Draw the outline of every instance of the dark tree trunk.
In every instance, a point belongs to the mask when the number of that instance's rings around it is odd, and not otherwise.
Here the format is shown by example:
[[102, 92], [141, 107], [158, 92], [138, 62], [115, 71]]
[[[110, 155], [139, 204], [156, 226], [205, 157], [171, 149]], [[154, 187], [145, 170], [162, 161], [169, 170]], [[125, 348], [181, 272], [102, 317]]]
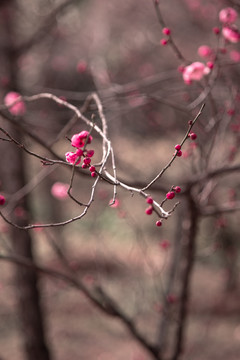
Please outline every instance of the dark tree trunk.
[[[21, 331], [27, 360], [49, 360], [50, 358], [45, 339], [42, 311], [40, 301], [40, 294], [38, 286], [38, 274], [33, 270], [17, 266], [15, 273], [15, 283], [19, 317], [22, 327]], [[4, 191], [9, 194], [13, 194], [25, 184], [24, 177], [24, 161], [23, 154], [20, 149], [16, 148], [14, 144], [9, 144], [3, 143], [1, 146], [2, 149], [4, 144], [4, 157], [1, 162], [2, 184]], [[22, 256], [34, 261], [32, 246], [32, 241], [30, 232], [11, 227], [10, 234], [13, 252], [17, 255]], [[21, 226], [27, 225], [30, 221], [27, 198], [21, 200], [20, 206], [22, 210], [21, 214], [16, 215], [13, 210], [10, 216], [12, 221]], [[8, 125], [8, 131], [10, 131], [13, 137], [17, 135], [13, 128]], [[12, 200], [14, 201], [14, 196]]]
[[[21, 333], [23, 339], [25, 355], [26, 360], [50, 360], [49, 352], [46, 343], [44, 330], [42, 310], [40, 302], [40, 294], [38, 284], [38, 274], [33, 270], [17, 266], [15, 273], [15, 280], [18, 309], [19, 318], [22, 326]], [[15, 146], [14, 143], [0, 142], [1, 158], [0, 168], [2, 187], [7, 196], [10, 219], [18, 225], [27, 225], [30, 221], [30, 211], [27, 197], [22, 199], [20, 204], [15, 204], [22, 207], [22, 214], [16, 214], [13, 194], [25, 185], [25, 167], [27, 164], [25, 161], [23, 151]], [[8, 69], [9, 83], [9, 90], [19, 91], [18, 76], [17, 55], [14, 51], [14, 45], [15, 33], [17, 32], [15, 14], [15, 1], [10, 1], [0, 5], [5, 7], [1, 9], [2, 25], [1, 33], [5, 43], [5, 53], [2, 54], [5, 61], [4, 67]], [[12, 227], [9, 234], [10, 234], [13, 252], [17, 255], [22, 256], [34, 261], [32, 245], [31, 233]], [[15, 126], [8, 124], [5, 120], [1, 120], [1, 125], [15, 138], [20, 142], [23, 137]], [[11, 202], [13, 206], [11, 210]]]

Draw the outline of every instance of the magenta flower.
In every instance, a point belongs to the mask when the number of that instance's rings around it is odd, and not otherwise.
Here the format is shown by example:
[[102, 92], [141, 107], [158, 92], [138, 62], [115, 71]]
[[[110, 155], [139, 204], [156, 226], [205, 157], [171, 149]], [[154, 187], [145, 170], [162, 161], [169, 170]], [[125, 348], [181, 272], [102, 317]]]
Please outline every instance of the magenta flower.
[[80, 134], [76, 134], [74, 135], [73, 135], [71, 139], [71, 143], [73, 147], [79, 148], [84, 146], [84, 142], [80, 136], [78, 135]]
[[84, 146], [85, 145], [85, 141], [88, 137], [88, 139], [87, 143], [90, 144], [92, 140], [92, 136], [91, 135], [90, 136], [88, 131], [83, 131], [78, 134], [74, 134], [71, 139], [71, 143], [73, 147], [75, 147], [79, 148]]
[[94, 150], [88, 150], [87, 153], [87, 157], [92, 157], [94, 154]]

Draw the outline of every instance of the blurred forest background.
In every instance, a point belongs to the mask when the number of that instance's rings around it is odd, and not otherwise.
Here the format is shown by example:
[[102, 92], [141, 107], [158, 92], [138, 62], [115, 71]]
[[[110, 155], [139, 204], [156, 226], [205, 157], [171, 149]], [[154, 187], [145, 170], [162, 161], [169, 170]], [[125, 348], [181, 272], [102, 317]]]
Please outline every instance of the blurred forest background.
[[[25, 97], [47, 91], [79, 107], [83, 106], [86, 97], [93, 91], [97, 92], [102, 102], [108, 125], [109, 137], [115, 152], [118, 177], [126, 183], [141, 188], [148, 184], [172, 157], [175, 144], [180, 143], [188, 128], [188, 121], [193, 119], [204, 101], [206, 106], [194, 129], [198, 136], [196, 142], [186, 142], [183, 148], [183, 156], [175, 161], [160, 180], [148, 191], [160, 203], [172, 185], [180, 185], [183, 191], [176, 198], [180, 203], [171, 216], [160, 229], [155, 226], [155, 217], [146, 216], [144, 200], [118, 187], [116, 206], [109, 206], [113, 193], [112, 185], [100, 180], [95, 195], [95, 201], [83, 219], [63, 227], [39, 228], [26, 232], [13, 228], [0, 218], [0, 360], [67, 360], [149, 360], [154, 358], [148, 350], [116, 316], [111, 317], [102, 312], [76, 287], [65, 281], [20, 265], [15, 260], [19, 254], [45, 268], [73, 275], [96, 292], [103, 288], [119, 305], [149, 341], [161, 344], [163, 359], [206, 360], [239, 360], [240, 348], [239, 255], [239, 212], [231, 210], [239, 209], [238, 199], [240, 194], [239, 165], [239, 61], [233, 60], [233, 51], [240, 51], [238, 44], [228, 44], [226, 52], [219, 53], [220, 62], [218, 79], [205, 98], [194, 103], [204, 89], [198, 84], [186, 85], [178, 68], [185, 62], [176, 56], [169, 45], [160, 46], [163, 36], [152, 0], [77, 0], [73, 1], [41, 0], [11, 0], [0, 2], [0, 98], [3, 105], [5, 95], [10, 91], [16, 91]], [[7, 214], [18, 224], [61, 222], [80, 213], [79, 206], [70, 199], [60, 199], [52, 196], [51, 189], [55, 182], [69, 184], [71, 173], [67, 166], [43, 166], [39, 159], [29, 156], [13, 144], [1, 141], [0, 191], [5, 194]], [[171, 0], [159, 2], [161, 13], [178, 47], [189, 62], [203, 61], [197, 52], [200, 45], [207, 45], [215, 49], [220, 45], [211, 28], [219, 25], [218, 14], [223, 7], [230, 6], [240, 10], [240, 2], [219, 0]], [[67, 138], [87, 128], [85, 124], [77, 121], [62, 137], [61, 130], [73, 115], [69, 110], [45, 99], [27, 103], [27, 111], [23, 119], [14, 120], [6, 110], [1, 111], [1, 126], [18, 138], [22, 133], [21, 142], [35, 153], [51, 157], [50, 152], [35, 137], [39, 138], [61, 157], [71, 149]], [[189, 268], [188, 302], [182, 356], [174, 358], [171, 353], [175, 346], [175, 328], [178, 328], [182, 297], [182, 273], [186, 260], [184, 235], [191, 223], [190, 197], [194, 202], [197, 218], [195, 243]], [[44, 351], [33, 359], [30, 341], [33, 331], [24, 318], [24, 313], [38, 313], [43, 325], [38, 329]], [[81, 202], [86, 202], [94, 180], [81, 174], [74, 179], [73, 193]], [[91, 146], [95, 150], [94, 162], [101, 161], [101, 138], [95, 134]], [[211, 177], [203, 174], [231, 165], [235, 170]], [[21, 290], [27, 280], [37, 288], [32, 292]], [[93, 107], [84, 114], [89, 118], [94, 114], [98, 122], [97, 110]], [[36, 297], [37, 311], [27, 303]], [[173, 200], [165, 205], [168, 210], [175, 204]]]

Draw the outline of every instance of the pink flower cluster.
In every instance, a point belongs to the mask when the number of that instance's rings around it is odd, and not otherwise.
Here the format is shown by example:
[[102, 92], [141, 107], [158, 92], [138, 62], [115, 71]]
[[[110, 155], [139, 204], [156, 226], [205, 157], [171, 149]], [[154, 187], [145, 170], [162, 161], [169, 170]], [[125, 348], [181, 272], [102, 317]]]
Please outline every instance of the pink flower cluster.
[[89, 168], [91, 172], [91, 176], [96, 177], [95, 167], [91, 165], [91, 159], [94, 154], [94, 150], [90, 150], [86, 149], [86, 145], [91, 143], [93, 138], [92, 137], [88, 131], [85, 130], [81, 132], [72, 136], [71, 141], [72, 146], [76, 148], [76, 152], [67, 152], [65, 155], [66, 161], [72, 164], [77, 165], [81, 163], [81, 158], [84, 157], [82, 165], [83, 170], [84, 169]]
[[[26, 108], [25, 105], [23, 101], [19, 101], [8, 109], [11, 114], [13, 115], [17, 115], [21, 116], [22, 115], [26, 112]], [[17, 100], [21, 95], [16, 92], [10, 92], [5, 96], [4, 101], [5, 105], [8, 106], [9, 106]]]
[[240, 33], [238, 29], [234, 23], [237, 19], [238, 15], [236, 11], [233, 8], [229, 7], [221, 10], [219, 14], [219, 21], [223, 23], [222, 34], [224, 38], [228, 41], [232, 43], [238, 43], [240, 39]]
[[186, 84], [191, 84], [192, 81], [200, 81], [205, 75], [209, 74], [210, 70], [210, 68], [203, 63], [201, 62], [193, 62], [193, 63], [187, 66], [183, 69], [183, 79]]

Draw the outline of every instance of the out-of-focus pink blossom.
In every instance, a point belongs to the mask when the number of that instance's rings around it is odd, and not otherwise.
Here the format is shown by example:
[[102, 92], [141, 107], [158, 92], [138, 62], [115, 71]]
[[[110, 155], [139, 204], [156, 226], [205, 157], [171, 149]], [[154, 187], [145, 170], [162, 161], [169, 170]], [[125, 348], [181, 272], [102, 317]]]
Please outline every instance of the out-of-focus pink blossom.
[[117, 199], [116, 198], [113, 204], [113, 200], [112, 198], [109, 202], [109, 205], [113, 208], [118, 208], [120, 205], [120, 201]]
[[61, 182], [58, 182], [54, 183], [51, 189], [51, 193], [55, 198], [60, 199], [64, 199], [68, 196], [67, 192], [69, 187], [69, 185]]
[[[18, 102], [8, 109], [13, 115], [22, 115], [25, 113], [26, 109], [25, 105], [23, 101], [20, 101]], [[10, 92], [5, 96], [4, 101], [5, 105], [9, 106], [17, 100], [20, 96], [21, 95], [16, 92]]]
[[222, 23], [227, 24], [234, 23], [236, 20], [238, 16], [237, 12], [233, 9], [234, 8], [229, 7], [221, 10], [219, 14], [219, 19]]
[[207, 65], [207, 66], [211, 71], [214, 67], [214, 63], [212, 61], [208, 61], [206, 65]]
[[240, 39], [240, 34], [238, 29], [234, 26], [224, 26], [222, 30], [222, 34], [225, 39], [232, 43], [238, 43]]
[[210, 47], [206, 45], [203, 45], [198, 48], [198, 52], [199, 56], [203, 57], [204, 58], [208, 58], [212, 57], [214, 53], [213, 54], [213, 50]]
[[240, 52], [236, 50], [232, 50], [229, 55], [231, 60], [233, 60], [235, 62], [240, 62]]
[[80, 60], [77, 65], [77, 72], [81, 74], [85, 72], [86, 72], [87, 68], [87, 64], [86, 61], [82, 60]]
[[2, 195], [0, 195], [0, 205], [4, 205], [6, 200], [5, 201], [5, 197]]
[[183, 78], [185, 83], [190, 84], [192, 80], [199, 81], [203, 78], [203, 76], [209, 73], [210, 71], [210, 69], [204, 64], [200, 62], [195, 62], [185, 67], [183, 74]]

